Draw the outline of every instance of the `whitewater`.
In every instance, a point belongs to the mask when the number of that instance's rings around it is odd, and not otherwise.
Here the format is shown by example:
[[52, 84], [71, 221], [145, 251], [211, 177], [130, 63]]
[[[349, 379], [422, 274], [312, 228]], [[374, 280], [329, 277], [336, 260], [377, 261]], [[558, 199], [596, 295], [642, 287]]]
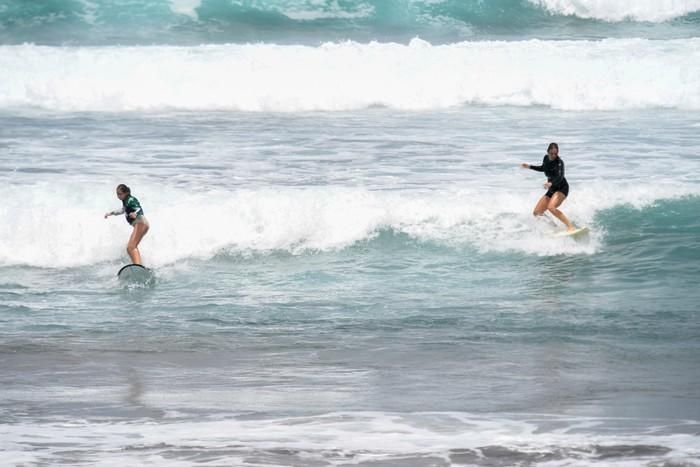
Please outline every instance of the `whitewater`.
[[436, 46], [415, 38], [407, 44], [385, 43], [326, 43], [317, 47], [258, 44], [185, 47], [74, 47], [0, 46], [0, 104], [4, 107], [34, 107], [60, 111], [213, 110], [280, 112], [353, 110], [379, 106], [402, 110], [440, 109], [470, 104], [530, 106], [539, 105], [568, 110], [607, 110], [653, 108], [700, 110], [700, 39], [659, 41], [636, 39], [612, 39], [601, 41], [569, 41], [467, 42]]

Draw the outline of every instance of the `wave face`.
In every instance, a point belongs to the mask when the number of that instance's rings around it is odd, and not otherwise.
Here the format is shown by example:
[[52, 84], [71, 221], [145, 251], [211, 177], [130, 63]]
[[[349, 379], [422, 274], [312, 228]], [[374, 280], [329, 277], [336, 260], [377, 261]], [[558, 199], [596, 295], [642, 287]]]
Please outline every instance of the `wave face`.
[[[661, 184], [654, 189], [631, 187], [625, 189], [594, 183], [578, 191], [576, 201], [567, 206], [567, 213], [580, 224], [596, 226], [588, 242], [550, 242], [551, 228], [547, 223], [534, 220], [530, 214], [532, 200], [515, 194], [493, 195], [479, 191], [450, 191], [426, 193], [400, 193], [336, 187], [239, 190], [234, 192], [218, 191], [195, 194], [153, 187], [138, 194], [154, 227], [143, 243], [148, 262], [163, 265], [190, 258], [208, 259], [220, 254], [239, 254], [282, 252], [295, 255], [318, 252], [339, 251], [384, 235], [422, 245], [461, 249], [468, 248], [484, 253], [514, 253], [530, 255], [591, 254], [598, 252], [608, 229], [627, 232], [638, 223], [638, 209], [645, 209], [644, 219], [654, 224], [650, 229], [669, 229], [676, 235], [683, 226], [668, 226], [665, 211], [681, 212], [680, 222], [693, 228], [700, 199], [695, 188]], [[99, 187], [88, 185], [70, 190], [42, 185], [32, 187], [8, 187], [0, 211], [0, 216], [13, 217], [13, 222], [0, 226], [0, 266], [19, 265], [52, 268], [82, 266], [120, 260], [130, 228], [122, 217], [102, 221], [100, 215], [115, 203], [94, 198]], [[659, 202], [668, 198], [675, 199], [672, 206], [659, 206]], [[614, 215], [599, 217], [610, 209], [617, 209]], [[146, 206], [159, 206], [157, 212], [150, 212]], [[696, 240], [694, 234], [686, 240], [692, 244]], [[207, 231], [202, 233], [201, 225], [208, 225]], [[29, 203], [31, 210], [22, 209]], [[76, 219], [68, 224], [64, 219]]]
[[50, 2], [33, 2], [10, 0], [0, 5], [0, 43], [11, 44], [30, 42], [41, 44], [192, 44], [215, 42], [274, 41], [383, 40], [404, 40], [418, 35], [432, 41], [451, 42], [482, 37], [606, 37], [620, 34], [655, 38], [696, 36], [700, 18], [700, 0], [628, 0], [605, 2], [593, 0], [494, 0], [465, 2], [458, 0], [377, 0], [351, 1], [343, 0], [154, 0], [147, 2], [134, 2], [126, 0], [58, 0]]
[[0, 47], [0, 107], [30, 107], [66, 111], [123, 111], [177, 109], [184, 110], [299, 111], [353, 110], [377, 106], [406, 110], [424, 110], [446, 108], [467, 104], [488, 105], [541, 106], [571, 110], [608, 110], [654, 108], [700, 109], [700, 39], [657, 41], [635, 39], [592, 41], [566, 41], [468, 42], [439, 46], [415, 38], [408, 46], [394, 43], [327, 43], [319, 47], [267, 45], [214, 45], [194, 47], [49, 47], [28, 45]]

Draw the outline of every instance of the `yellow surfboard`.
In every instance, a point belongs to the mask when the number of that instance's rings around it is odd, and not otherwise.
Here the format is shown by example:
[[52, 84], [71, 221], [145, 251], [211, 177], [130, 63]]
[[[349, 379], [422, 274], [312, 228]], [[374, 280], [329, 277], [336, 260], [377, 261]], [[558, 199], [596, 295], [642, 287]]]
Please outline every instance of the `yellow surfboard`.
[[565, 230], [556, 232], [552, 235], [555, 237], [578, 237], [589, 233], [588, 227], [584, 226], [582, 227], [578, 227], [572, 231]]

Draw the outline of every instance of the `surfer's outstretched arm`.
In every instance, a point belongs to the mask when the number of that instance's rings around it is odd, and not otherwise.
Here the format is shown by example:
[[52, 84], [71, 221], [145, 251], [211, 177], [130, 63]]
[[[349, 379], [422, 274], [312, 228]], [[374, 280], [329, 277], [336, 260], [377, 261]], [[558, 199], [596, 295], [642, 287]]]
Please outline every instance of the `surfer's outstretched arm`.
[[105, 219], [111, 216], [123, 214], [125, 211], [124, 207], [120, 208], [122, 209], [107, 212], [104, 216]]
[[544, 172], [544, 166], [542, 165], [537, 166], [528, 164], [526, 163], [522, 163], [521, 166], [522, 168], [529, 169], [540, 172]]

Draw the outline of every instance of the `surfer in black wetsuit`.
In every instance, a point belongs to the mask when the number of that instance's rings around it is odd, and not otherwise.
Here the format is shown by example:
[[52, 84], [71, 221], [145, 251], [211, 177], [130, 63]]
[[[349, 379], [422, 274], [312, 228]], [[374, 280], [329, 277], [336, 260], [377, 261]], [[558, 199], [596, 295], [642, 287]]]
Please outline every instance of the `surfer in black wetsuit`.
[[524, 163], [520, 166], [526, 168], [545, 173], [548, 181], [544, 185], [547, 191], [540, 199], [533, 210], [533, 215], [538, 216], [543, 215], [545, 211], [549, 211], [562, 222], [566, 225], [568, 231], [574, 231], [575, 227], [564, 214], [558, 208], [564, 201], [568, 195], [569, 191], [569, 186], [564, 174], [564, 162], [558, 155], [558, 144], [553, 142], [549, 144], [547, 151], [541, 166], [535, 166]]
[[115, 215], [125, 214], [127, 222], [134, 227], [127, 246], [127, 251], [133, 264], [141, 265], [141, 257], [138, 248], [139, 243], [148, 231], [150, 226], [147, 219], [145, 218], [143, 210], [137, 198], [131, 195], [130, 188], [123, 184], [119, 184], [116, 189], [116, 195], [122, 202], [122, 208], [118, 210], [108, 212], [104, 215], [105, 219], [110, 216]]

